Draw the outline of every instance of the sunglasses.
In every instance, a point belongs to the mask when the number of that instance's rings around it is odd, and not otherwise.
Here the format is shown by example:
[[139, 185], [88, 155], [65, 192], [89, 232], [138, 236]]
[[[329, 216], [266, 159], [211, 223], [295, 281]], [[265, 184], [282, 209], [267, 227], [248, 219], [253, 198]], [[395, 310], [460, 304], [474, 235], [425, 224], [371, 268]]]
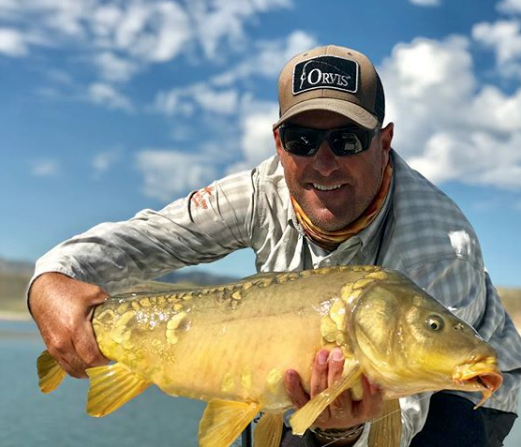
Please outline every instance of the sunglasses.
[[368, 149], [374, 136], [378, 132], [378, 128], [371, 130], [364, 129], [356, 126], [351, 126], [340, 128], [323, 130], [303, 127], [295, 125], [282, 125], [279, 129], [279, 133], [283, 148], [288, 153], [299, 156], [314, 156], [325, 139], [330, 148], [336, 156], [344, 156], [357, 154]]

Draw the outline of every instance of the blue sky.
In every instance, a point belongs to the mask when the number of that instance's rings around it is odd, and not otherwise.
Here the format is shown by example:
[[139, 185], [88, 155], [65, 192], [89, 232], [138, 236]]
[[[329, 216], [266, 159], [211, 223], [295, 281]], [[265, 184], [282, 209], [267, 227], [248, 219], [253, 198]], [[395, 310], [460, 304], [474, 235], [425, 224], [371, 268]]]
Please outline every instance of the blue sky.
[[[487, 266], [497, 285], [520, 286], [521, 210], [521, 0], [320, 0], [198, 0], [156, 1], [134, 0], [0, 0], [0, 207], [0, 257], [33, 261], [57, 243], [100, 222], [127, 219], [143, 208], [160, 209], [170, 201], [236, 170], [251, 167], [274, 152], [270, 125], [277, 119], [276, 86], [278, 74], [284, 63], [297, 52], [331, 42], [360, 50], [371, 56], [382, 77], [387, 97], [387, 121], [396, 122], [395, 149], [457, 201], [474, 225], [482, 243]], [[252, 253], [242, 252], [203, 268], [220, 273], [247, 275], [254, 272]]]

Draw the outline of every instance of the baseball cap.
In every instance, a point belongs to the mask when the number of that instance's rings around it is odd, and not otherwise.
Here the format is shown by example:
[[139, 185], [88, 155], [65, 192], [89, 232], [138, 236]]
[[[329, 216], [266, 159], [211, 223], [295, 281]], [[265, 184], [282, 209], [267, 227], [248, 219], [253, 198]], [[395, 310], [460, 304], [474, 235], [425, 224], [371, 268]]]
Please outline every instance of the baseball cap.
[[316, 110], [325, 110], [335, 112], [345, 116], [366, 129], [373, 129], [383, 122], [385, 111], [385, 98], [382, 84], [374, 66], [368, 57], [357, 51], [339, 46], [329, 45], [320, 47], [298, 54], [287, 63], [280, 74], [278, 87], [279, 93], [280, 119], [272, 126], [275, 129], [292, 117], [305, 111]]

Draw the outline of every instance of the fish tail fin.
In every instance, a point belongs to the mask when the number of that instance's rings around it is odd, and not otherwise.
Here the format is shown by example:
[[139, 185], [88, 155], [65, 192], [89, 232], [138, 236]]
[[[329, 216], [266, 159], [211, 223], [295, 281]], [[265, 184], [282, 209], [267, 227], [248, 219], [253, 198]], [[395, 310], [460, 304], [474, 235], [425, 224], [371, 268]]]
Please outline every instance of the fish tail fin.
[[279, 447], [281, 442], [283, 425], [283, 413], [264, 413], [262, 416], [255, 429], [254, 436], [254, 447]]
[[261, 408], [260, 404], [253, 402], [248, 403], [246, 402], [224, 401], [215, 399], [210, 401], [205, 410], [199, 426], [199, 447], [228, 447], [241, 433], [252, 420]]
[[55, 390], [59, 386], [66, 374], [66, 372], [62, 369], [58, 363], [50, 354], [46, 349], [40, 355], [37, 360], [37, 370], [39, 378], [39, 387], [42, 393], [49, 393]]
[[114, 411], [145, 390], [151, 384], [138, 374], [134, 373], [120, 363], [117, 363], [108, 365], [90, 368], [86, 370], [90, 380], [90, 386], [88, 394], [87, 411], [88, 414], [95, 417], [102, 417]]

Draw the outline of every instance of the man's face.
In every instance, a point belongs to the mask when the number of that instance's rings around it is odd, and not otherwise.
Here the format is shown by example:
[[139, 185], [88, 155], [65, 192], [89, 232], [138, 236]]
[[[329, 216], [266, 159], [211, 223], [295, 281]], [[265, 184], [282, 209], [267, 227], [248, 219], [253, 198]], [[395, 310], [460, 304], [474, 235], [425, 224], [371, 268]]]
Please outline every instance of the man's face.
[[[369, 149], [358, 154], [340, 157], [335, 155], [329, 147], [327, 141], [323, 142], [315, 155], [310, 157], [297, 156], [288, 153], [282, 147], [278, 131], [274, 132], [277, 151], [283, 166], [285, 178], [291, 195], [295, 198], [312, 222], [323, 230], [332, 231], [343, 228], [361, 215], [372, 201], [380, 188], [384, 169], [388, 162], [393, 132], [393, 123], [380, 130], [373, 138]], [[331, 129], [355, 124], [343, 116], [332, 112], [322, 111], [302, 112], [290, 120], [291, 124], [318, 129]]]

